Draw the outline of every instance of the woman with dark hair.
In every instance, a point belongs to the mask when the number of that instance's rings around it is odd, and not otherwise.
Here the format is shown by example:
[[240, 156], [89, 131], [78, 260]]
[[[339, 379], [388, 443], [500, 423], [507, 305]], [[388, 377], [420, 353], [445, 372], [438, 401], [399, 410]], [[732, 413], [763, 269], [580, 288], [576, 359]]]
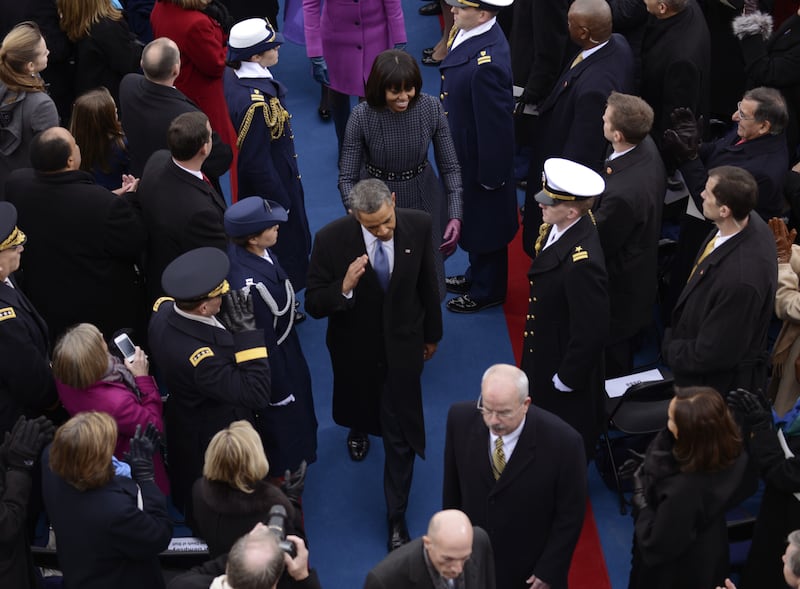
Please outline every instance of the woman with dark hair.
[[81, 150], [81, 169], [92, 174], [96, 183], [113, 191], [124, 185], [123, 176], [128, 176], [126, 183], [130, 184], [135, 180], [128, 175], [130, 164], [126, 139], [117, 115], [117, 107], [109, 91], [104, 87], [89, 91], [78, 97], [74, 103], [70, 125], [70, 131]]
[[164, 497], [154, 482], [152, 455], [161, 441], [157, 431], [151, 424], [142, 432], [138, 429], [131, 440], [130, 451], [126, 458], [131, 468], [131, 477], [116, 474], [112, 458], [118, 435], [115, 420], [107, 413], [85, 412], [74, 416], [57, 430], [52, 444], [43, 454], [42, 462], [43, 494], [46, 508], [56, 536], [58, 559], [65, 589], [140, 589], [144, 587], [156, 589], [165, 587], [157, 555], [170, 544], [172, 529]]
[[58, 125], [59, 119], [55, 105], [45, 90], [45, 83], [40, 74], [47, 67], [49, 51], [40, 30], [35, 23], [28, 21], [17, 25], [7, 34], [0, 46], [0, 138], [0, 200], [4, 200], [5, 179], [12, 170], [31, 166], [29, 154], [31, 141], [36, 134], [44, 130]]
[[643, 462], [634, 475], [633, 515], [634, 521], [633, 559], [629, 589], [703, 589], [722, 584], [728, 571], [729, 561], [725, 511], [747, 496], [741, 489], [748, 461], [738, 428], [721, 396], [709, 387], [678, 388], [669, 406], [667, 428], [658, 434], [647, 450]]
[[[135, 355], [124, 362], [110, 354], [102, 333], [93, 324], [83, 323], [70, 328], [59, 340], [54, 347], [52, 368], [59, 396], [62, 403], [71, 416], [84, 411], [101, 411], [109, 414], [115, 419], [119, 434], [114, 451], [114, 456], [121, 461], [130, 448], [130, 441], [138, 427], [144, 427], [152, 423], [159, 432], [163, 432], [162, 402], [159, 390], [153, 377], [149, 375], [149, 361], [143, 351], [137, 346]], [[169, 483], [161, 455], [155, 454], [154, 465], [157, 484], [165, 495], [169, 495]]]
[[286, 533], [302, 535], [298, 513], [289, 498], [276, 486], [266, 480], [269, 470], [269, 464], [265, 455], [259, 435], [248, 421], [240, 420], [232, 423], [213, 437], [206, 450], [202, 477], [195, 482], [192, 491], [193, 532], [206, 541], [212, 559], [227, 553], [238, 538], [250, 531], [257, 522], [268, 522], [271, 507], [279, 505], [286, 511]]
[[79, 95], [98, 86], [105, 86], [117, 102], [119, 101], [119, 85], [124, 75], [138, 70], [142, 47], [130, 30], [121, 10], [117, 9], [107, 0], [57, 0], [60, 17], [60, 26], [71, 42], [75, 43], [75, 53], [76, 70], [74, 82], [75, 95]]
[[[445, 297], [443, 258], [453, 253], [460, 237], [462, 210], [461, 173], [449, 127], [439, 100], [421, 92], [422, 78], [416, 61], [406, 51], [388, 50], [379, 54], [372, 67], [366, 86], [366, 100], [355, 107], [348, 122], [339, 164], [339, 188], [344, 205], [347, 210], [350, 190], [359, 180], [371, 177], [383, 180], [395, 195], [397, 207], [423, 210], [432, 216], [433, 240], [441, 298]], [[428, 150], [432, 142], [438, 170], [444, 181], [445, 191], [428, 161]]]
[[252, 296], [256, 327], [263, 329], [271, 370], [271, 393], [270, 404], [257, 412], [255, 426], [261, 437], [265, 451], [274, 470], [279, 476], [287, 470], [296, 471], [304, 460], [308, 464], [316, 461], [317, 437], [317, 420], [315, 414], [310, 373], [296, 330], [295, 292], [290, 281], [273, 249], [287, 219], [287, 212], [277, 203], [255, 195], [239, 201], [227, 209], [224, 216], [225, 230], [231, 241], [227, 251], [230, 264], [228, 280], [232, 288], [238, 290], [249, 288]]

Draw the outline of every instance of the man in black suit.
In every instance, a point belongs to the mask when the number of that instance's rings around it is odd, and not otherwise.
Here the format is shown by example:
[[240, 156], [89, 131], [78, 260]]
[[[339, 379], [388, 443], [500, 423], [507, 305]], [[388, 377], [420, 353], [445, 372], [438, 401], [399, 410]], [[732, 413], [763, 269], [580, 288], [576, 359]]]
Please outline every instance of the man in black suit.
[[[149, 43], [142, 52], [141, 65], [144, 76], [134, 73], [125, 76], [120, 85], [120, 119], [128, 141], [128, 149], [131, 159], [131, 174], [140, 178], [149, 157], [156, 151], [167, 148], [167, 131], [171, 122], [179, 115], [188, 112], [200, 112], [199, 108], [173, 85], [180, 72], [180, 51], [173, 41], [164, 36]], [[212, 132], [212, 145], [210, 154], [203, 164], [202, 169], [219, 190], [218, 179], [229, 169], [232, 159], [231, 147], [223, 143], [217, 133]]]
[[536, 254], [528, 273], [530, 284], [529, 303], [524, 335], [521, 367], [531, 381], [531, 395], [536, 406], [553, 412], [575, 428], [583, 436], [587, 459], [592, 456], [599, 431], [598, 426], [605, 398], [602, 353], [607, 341], [610, 320], [606, 270], [599, 236], [589, 213], [595, 197], [601, 194], [605, 185], [600, 175], [586, 167], [568, 160], [552, 158], [545, 162], [545, 183], [535, 198], [541, 209], [544, 221], [534, 248]]
[[572, 57], [548, 96], [539, 105], [539, 117], [536, 123], [536, 140], [533, 146], [529, 176], [533, 180], [528, 186], [523, 221], [525, 233], [524, 243], [529, 253], [541, 220], [541, 212], [534, 199], [539, 190], [544, 161], [551, 157], [561, 157], [584, 165], [596, 171], [600, 171], [607, 145], [603, 133], [602, 116], [611, 91], [630, 92], [634, 90], [634, 57], [626, 39], [618, 34], [612, 34], [612, 16], [610, 7], [605, 0], [575, 0], [569, 8], [567, 23], [571, 40], [582, 49]]
[[659, 151], [649, 134], [653, 121], [653, 109], [639, 97], [612, 91], [603, 118], [604, 136], [613, 146], [606, 160], [604, 172], [605, 188], [594, 210], [596, 222], [608, 274], [611, 319], [609, 341], [605, 351], [606, 378], [621, 376], [632, 372], [635, 336], [652, 322], [657, 292], [658, 246], [660, 237], [662, 205], [666, 188], [666, 172]]
[[223, 222], [225, 202], [202, 172], [202, 165], [211, 151], [211, 129], [207, 116], [198, 111], [181, 114], [169, 125], [168, 136], [169, 151], [161, 150], [152, 155], [146, 165], [136, 196], [148, 233], [148, 240], [146, 264], [147, 294], [151, 302], [163, 294], [160, 277], [167, 265], [178, 256], [192, 249], [207, 246], [226, 250], [226, 238]]
[[443, 507], [463, 510], [474, 524], [488, 530], [495, 558], [496, 587], [506, 589], [566, 589], [569, 566], [583, 523], [587, 493], [585, 457], [581, 438], [573, 429], [553, 414], [531, 406], [527, 375], [515, 366], [499, 364], [490, 367], [483, 376], [477, 410], [473, 402], [454, 403], [448, 414], [445, 445]]
[[453, 509], [436, 513], [430, 520], [427, 535], [413, 541], [393, 552], [369, 572], [363, 589], [436, 589], [440, 587], [457, 587], [461, 589], [495, 589], [494, 559], [488, 535], [480, 527], [473, 527], [468, 517], [461, 511]]
[[425, 438], [420, 379], [424, 361], [432, 357], [442, 336], [442, 321], [432, 244], [430, 216], [424, 212], [395, 208], [394, 195], [382, 181], [368, 178], [355, 185], [350, 194], [351, 214], [330, 223], [317, 233], [311, 257], [305, 302], [307, 312], [315, 318], [328, 317], [327, 343], [331, 356], [334, 380], [333, 415], [335, 422], [352, 429], [347, 441], [353, 460], [363, 460], [368, 448], [366, 433], [383, 436], [385, 457], [384, 486], [390, 528], [389, 549], [397, 548], [409, 540], [405, 517], [416, 453], [424, 458]]

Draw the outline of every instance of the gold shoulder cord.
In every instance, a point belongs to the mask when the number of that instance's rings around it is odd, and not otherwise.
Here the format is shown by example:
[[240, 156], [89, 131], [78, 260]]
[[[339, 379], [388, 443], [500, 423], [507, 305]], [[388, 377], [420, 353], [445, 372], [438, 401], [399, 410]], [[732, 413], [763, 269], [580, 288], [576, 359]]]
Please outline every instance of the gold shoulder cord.
[[249, 108], [240, 126], [237, 139], [237, 148], [241, 149], [242, 145], [251, 125], [253, 117], [257, 108], [262, 108], [265, 123], [270, 130], [270, 136], [272, 140], [277, 139], [284, 134], [284, 125], [290, 116], [288, 112], [276, 97], [271, 97], [268, 103], [264, 101], [253, 102]]
[[539, 228], [539, 233], [534, 246], [534, 250], [536, 255], [538, 255], [542, 249], [545, 236], [551, 225], [543, 222]]
[[589, 209], [588, 214], [594, 226], [595, 225], [596, 227], [597, 223], [595, 217], [593, 213], [592, 209]]

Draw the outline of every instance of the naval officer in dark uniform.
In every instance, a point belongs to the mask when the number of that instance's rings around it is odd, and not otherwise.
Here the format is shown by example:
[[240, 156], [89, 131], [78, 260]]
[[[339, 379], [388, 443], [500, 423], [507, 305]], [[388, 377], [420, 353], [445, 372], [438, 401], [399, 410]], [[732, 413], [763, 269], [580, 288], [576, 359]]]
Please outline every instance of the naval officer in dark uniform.
[[173, 502], [180, 510], [190, 508], [191, 486], [202, 474], [205, 450], [213, 435], [234, 421], [244, 419], [254, 422], [255, 411], [269, 403], [271, 386], [270, 369], [262, 330], [256, 329], [250, 298], [239, 291], [230, 291], [226, 277], [230, 268], [227, 254], [215, 248], [207, 247], [192, 250], [180, 256], [167, 266], [162, 276], [162, 287], [169, 296], [156, 301], [149, 329], [149, 344], [170, 395], [166, 405], [167, 447], [170, 459], [170, 478]]
[[441, 65], [441, 100], [450, 128], [461, 169], [463, 190], [463, 214], [460, 246], [469, 253], [469, 266], [464, 275], [449, 276], [446, 280], [447, 290], [461, 295], [447, 302], [447, 310], [460, 313], [473, 313], [503, 303], [506, 295], [508, 262], [507, 247], [517, 232], [517, 203], [513, 172], [514, 145], [513, 122], [513, 99], [511, 61], [508, 43], [495, 18], [499, 10], [511, 4], [512, 0], [449, 0], [455, 23], [448, 53]]
[[528, 376], [531, 386], [530, 392], [534, 404], [559, 416], [583, 436], [587, 459], [592, 456], [596, 439], [599, 434], [598, 422], [604, 397], [603, 349], [608, 339], [610, 316], [606, 269], [599, 236], [590, 209], [596, 196], [603, 192], [605, 184], [601, 176], [583, 165], [559, 158], [545, 160], [543, 188], [535, 197], [542, 211], [543, 221], [535, 247], [535, 256], [528, 273], [530, 281], [530, 297], [523, 344], [522, 368]]

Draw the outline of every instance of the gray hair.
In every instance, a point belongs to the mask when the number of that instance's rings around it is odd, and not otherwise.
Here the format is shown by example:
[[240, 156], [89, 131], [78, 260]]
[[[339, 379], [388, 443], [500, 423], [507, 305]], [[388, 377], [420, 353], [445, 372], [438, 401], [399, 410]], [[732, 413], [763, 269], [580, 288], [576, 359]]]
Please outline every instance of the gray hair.
[[800, 577], [800, 530], [794, 530], [788, 535], [787, 539], [788, 543], [792, 545], [797, 549], [791, 553], [787, 559], [787, 564], [795, 577]]
[[348, 206], [354, 213], [358, 212], [366, 214], [371, 214], [377, 212], [385, 203], [392, 204], [392, 194], [388, 187], [383, 181], [374, 178], [371, 178], [360, 181], [354, 185], [349, 194], [348, 199]]
[[259, 528], [247, 534], [238, 539], [229, 552], [226, 568], [226, 574], [230, 586], [239, 589], [266, 589], [274, 586], [282, 574], [285, 566], [283, 554], [278, 544], [276, 536], [266, 528]]
[[525, 372], [515, 366], [508, 364], [494, 364], [487, 369], [484, 373], [481, 380], [481, 389], [483, 385], [491, 376], [502, 377], [512, 382], [517, 390], [519, 402], [524, 402], [529, 396], [529, 380]]

